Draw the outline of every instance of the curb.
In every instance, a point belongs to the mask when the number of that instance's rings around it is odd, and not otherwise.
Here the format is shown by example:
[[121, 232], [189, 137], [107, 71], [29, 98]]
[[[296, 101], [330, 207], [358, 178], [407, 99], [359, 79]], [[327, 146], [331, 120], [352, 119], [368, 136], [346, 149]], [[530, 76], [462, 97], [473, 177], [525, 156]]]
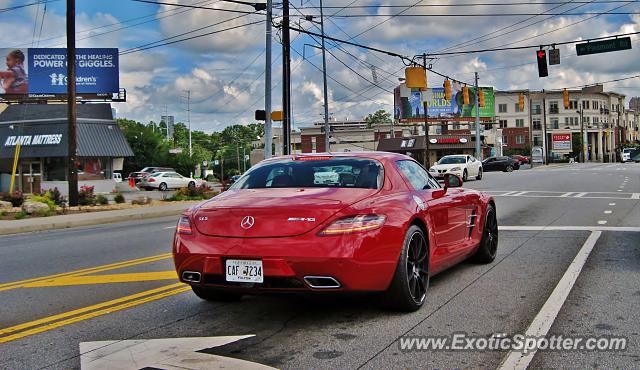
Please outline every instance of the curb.
[[[91, 226], [130, 221], [137, 220], [143, 220], [171, 216], [178, 216], [191, 205], [185, 205], [185, 208], [175, 209], [177, 208], [153, 211], [145, 213], [136, 213], [120, 215], [105, 215], [101, 217], [91, 219], [71, 220], [52, 220], [46, 223], [40, 224], [24, 225], [20, 225], [4, 227], [0, 226], [0, 235], [6, 235], [17, 234], [40, 231], [46, 231], [64, 229], [87, 226]], [[55, 217], [66, 217], [64, 216], [52, 216]], [[20, 222], [18, 221], [10, 221], [13, 222]]]

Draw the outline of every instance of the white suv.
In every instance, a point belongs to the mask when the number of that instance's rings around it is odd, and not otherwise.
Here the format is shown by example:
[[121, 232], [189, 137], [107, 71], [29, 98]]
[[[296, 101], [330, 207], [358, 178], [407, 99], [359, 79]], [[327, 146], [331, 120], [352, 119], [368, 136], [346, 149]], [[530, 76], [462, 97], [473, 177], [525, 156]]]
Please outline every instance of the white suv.
[[478, 180], [482, 179], [483, 172], [482, 163], [474, 157], [470, 155], [450, 155], [443, 157], [434, 165], [429, 169], [430, 174], [437, 178], [443, 178], [446, 173], [452, 173], [462, 177], [463, 181], [467, 181], [467, 178], [474, 177]]

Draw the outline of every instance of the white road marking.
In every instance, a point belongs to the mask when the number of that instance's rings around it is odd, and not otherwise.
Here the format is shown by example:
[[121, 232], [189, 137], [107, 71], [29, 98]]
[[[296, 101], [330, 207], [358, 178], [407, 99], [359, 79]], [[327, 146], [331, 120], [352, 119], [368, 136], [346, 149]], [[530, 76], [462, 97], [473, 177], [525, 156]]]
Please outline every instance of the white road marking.
[[564, 195], [560, 195], [560, 197], [568, 197], [573, 194], [575, 193], [573, 192], [569, 192], [567, 193], [562, 194]]
[[640, 232], [640, 227], [629, 227], [607, 226], [537, 226], [526, 226], [499, 226], [499, 231], [569, 231], [596, 231], [619, 232]]
[[609, 203], [609, 206], [614, 206], [617, 204], [615, 203]]
[[[528, 328], [525, 335], [539, 337], [546, 336], [554, 321], [567, 298], [595, 244], [601, 235], [601, 231], [593, 231], [584, 244], [549, 297]], [[537, 348], [527, 354], [517, 351], [510, 352], [500, 365], [498, 369], [503, 370], [523, 370], [527, 368], [537, 351]]]
[[631, 199], [640, 199], [640, 193], [633, 193], [631, 197]]
[[512, 191], [502, 194], [502, 196], [510, 196], [514, 194], [514, 193], [518, 193], [515, 191]]
[[611, 214], [614, 212], [611, 210], [605, 210], [604, 213], [607, 214]]
[[167, 227], [164, 227], [163, 230], [171, 229], [175, 229], [175, 226], [171, 226]]
[[581, 192], [583, 193], [579, 193], [574, 196], [577, 198], [583, 197], [588, 194], [585, 192]]
[[523, 192], [519, 192], [515, 194], [512, 194], [512, 196], [521, 196], [527, 193], [527, 191], [521, 191]]
[[80, 343], [81, 363], [81, 370], [102, 369], [134, 369], [149, 368], [172, 369], [261, 369], [265, 370], [274, 368], [256, 363], [232, 358], [196, 352], [203, 349], [221, 346], [254, 336], [253, 334], [243, 336], [176, 338], [106, 341], [86, 342]]
[[599, 223], [597, 224], [602, 225], [604, 225], [608, 222], [605, 220], [601, 220], [597, 222]]
[[621, 192], [622, 192], [622, 189], [619, 189], [616, 191]]

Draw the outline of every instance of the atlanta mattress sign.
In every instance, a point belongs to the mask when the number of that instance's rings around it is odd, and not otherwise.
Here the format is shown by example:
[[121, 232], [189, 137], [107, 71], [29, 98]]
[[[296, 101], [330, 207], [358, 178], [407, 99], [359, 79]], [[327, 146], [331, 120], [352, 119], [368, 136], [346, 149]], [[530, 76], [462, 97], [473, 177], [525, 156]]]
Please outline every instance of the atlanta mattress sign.
[[44, 135], [32, 135], [12, 136], [8, 136], [4, 144], [4, 147], [15, 147], [18, 143], [22, 146], [43, 145], [57, 145], [61, 143], [62, 139], [62, 134], [48, 134]]
[[572, 133], [553, 133], [552, 136], [552, 150], [555, 151], [572, 152]]
[[[27, 94], [34, 97], [45, 96], [42, 94], [67, 94], [67, 53], [65, 48], [29, 48], [27, 49], [0, 49], [0, 57], [7, 59], [7, 67], [5, 71], [0, 70], [0, 94], [9, 95], [22, 95]], [[104, 94], [117, 93], [119, 89], [119, 68], [118, 49], [112, 48], [77, 48], [76, 53], [76, 87], [78, 93], [93, 94]]]

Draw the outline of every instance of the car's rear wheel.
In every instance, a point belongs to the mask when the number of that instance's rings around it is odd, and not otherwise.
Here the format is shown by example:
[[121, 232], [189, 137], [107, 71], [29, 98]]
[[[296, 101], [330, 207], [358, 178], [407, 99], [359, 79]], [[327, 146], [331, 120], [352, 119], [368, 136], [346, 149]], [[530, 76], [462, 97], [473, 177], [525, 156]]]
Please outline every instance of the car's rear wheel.
[[514, 170], [513, 166], [509, 165], [505, 168], [505, 172], [513, 172], [513, 168]]
[[486, 213], [482, 238], [477, 251], [474, 256], [475, 260], [480, 263], [488, 263], [493, 262], [496, 256], [498, 244], [498, 225], [495, 207], [489, 203]]
[[200, 287], [195, 286], [191, 286], [192, 289], [196, 296], [204, 300], [211, 301], [217, 301], [228, 302], [237, 301], [242, 298], [242, 294], [238, 293]]
[[405, 311], [416, 311], [424, 304], [429, 281], [429, 273], [428, 269], [429, 253], [427, 240], [421, 228], [413, 224], [407, 232], [403, 244], [399, 259], [393, 279], [389, 288], [386, 293], [386, 301], [389, 306], [395, 309]]
[[483, 175], [483, 169], [481, 168], [479, 168], [478, 173], [477, 177], [476, 175], [476, 180], [481, 180]]
[[188, 183], [188, 188], [190, 189], [194, 189], [195, 187], [195, 182], [192, 181]]
[[159, 190], [162, 191], [166, 191], [168, 188], [166, 183], [162, 183], [160, 184], [159, 185]]

